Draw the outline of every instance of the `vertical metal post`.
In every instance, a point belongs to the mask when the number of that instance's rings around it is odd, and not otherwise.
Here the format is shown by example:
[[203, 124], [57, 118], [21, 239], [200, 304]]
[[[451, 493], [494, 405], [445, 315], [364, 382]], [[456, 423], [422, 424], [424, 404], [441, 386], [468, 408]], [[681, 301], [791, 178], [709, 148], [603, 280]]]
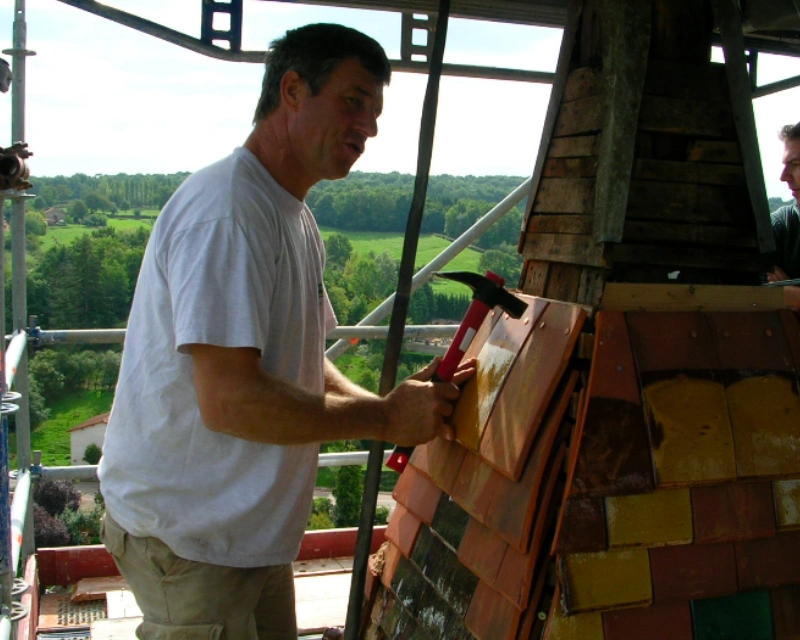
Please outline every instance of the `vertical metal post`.
[[[12, 106], [12, 143], [25, 141], [25, 114], [26, 58], [34, 53], [27, 50], [27, 26], [25, 16], [25, 0], [15, 0], [15, 12], [13, 26], [13, 48], [3, 52], [12, 54], [12, 68], [13, 78], [11, 90]], [[25, 197], [13, 197], [11, 222], [12, 234], [12, 326], [15, 331], [26, 331], [27, 309], [25, 235]], [[20, 408], [15, 417], [18, 469], [29, 469], [31, 456], [28, 360], [26, 351], [22, 356], [17, 369], [15, 389], [22, 395], [18, 403]], [[33, 535], [27, 535], [23, 544], [23, 559], [34, 552]], [[26, 531], [33, 532], [32, 504], [26, 513], [25, 525]], [[3, 329], [5, 332], [5, 316], [3, 316]], [[2, 284], [5, 290], [5, 279]]]

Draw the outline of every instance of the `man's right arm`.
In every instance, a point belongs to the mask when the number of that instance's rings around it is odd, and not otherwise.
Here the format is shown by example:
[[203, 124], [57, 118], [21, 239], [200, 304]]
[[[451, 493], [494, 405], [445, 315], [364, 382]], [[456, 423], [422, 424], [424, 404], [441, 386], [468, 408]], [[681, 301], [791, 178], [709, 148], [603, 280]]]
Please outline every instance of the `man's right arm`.
[[270, 375], [262, 370], [258, 350], [250, 348], [230, 348], [194, 343], [191, 347], [194, 380], [201, 416], [206, 427], [213, 431], [252, 441], [284, 445], [348, 439], [369, 439], [384, 440], [402, 445], [416, 445], [429, 441], [437, 435], [451, 433], [445, 419], [452, 413], [452, 402], [460, 395], [457, 384], [439, 383], [411, 378], [403, 382], [385, 397], [351, 396], [332, 393], [322, 395], [311, 393], [295, 385]]

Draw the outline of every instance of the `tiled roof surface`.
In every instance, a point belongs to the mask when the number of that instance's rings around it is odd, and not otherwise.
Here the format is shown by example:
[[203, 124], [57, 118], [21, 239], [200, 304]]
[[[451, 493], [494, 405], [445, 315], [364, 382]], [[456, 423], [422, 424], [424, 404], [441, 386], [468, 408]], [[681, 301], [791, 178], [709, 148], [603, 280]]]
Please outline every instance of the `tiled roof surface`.
[[386, 530], [389, 543], [381, 584], [373, 595], [364, 637], [505, 640], [545, 637], [550, 640], [783, 640], [800, 638], [800, 402], [797, 377], [800, 370], [800, 323], [790, 311], [737, 313], [635, 312], [600, 311], [595, 318], [592, 367], [572, 355], [586, 316], [578, 306], [528, 297], [529, 311], [516, 325], [505, 316], [488, 319], [468, 354], [479, 357], [478, 375], [463, 391], [454, 419], [459, 442], [434, 441], [416, 450], [394, 493], [400, 505]]

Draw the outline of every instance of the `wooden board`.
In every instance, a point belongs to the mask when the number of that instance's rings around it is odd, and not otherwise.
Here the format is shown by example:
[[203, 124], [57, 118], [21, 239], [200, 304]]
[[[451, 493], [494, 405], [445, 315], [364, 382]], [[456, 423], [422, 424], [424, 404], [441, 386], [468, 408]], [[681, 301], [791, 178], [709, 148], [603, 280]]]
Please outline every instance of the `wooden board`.
[[603, 96], [594, 96], [562, 104], [554, 128], [554, 137], [567, 136], [599, 132], [602, 126], [603, 106]]
[[739, 165], [726, 164], [687, 162], [679, 162], [647, 159], [639, 159], [634, 163], [633, 178], [651, 180], [684, 183], [722, 185], [745, 185], [744, 169]]
[[141, 617], [142, 613], [131, 590], [111, 590], [106, 595], [106, 599], [108, 615], [108, 619], [115, 619], [134, 618]]
[[548, 153], [548, 158], [597, 156], [602, 134], [592, 135], [556, 138], [551, 141]]
[[590, 157], [572, 158], [549, 158], [545, 164], [543, 176], [549, 178], [588, 178], [596, 176], [598, 169], [598, 161], [596, 157]]
[[724, 271], [764, 272], [767, 268], [766, 257], [752, 250], [731, 248], [705, 247], [701, 250], [696, 247], [680, 247], [659, 245], [631, 244], [618, 244], [610, 247], [610, 253], [614, 263], [620, 262], [647, 265], [662, 265], [671, 269], [691, 267]]
[[639, 126], [644, 131], [704, 136], [735, 140], [735, 129], [730, 107], [726, 104], [645, 95], [642, 97]]
[[600, 69], [593, 67], [582, 67], [573, 70], [568, 76], [564, 92], [563, 102], [569, 102], [601, 94], [602, 90], [603, 75]]
[[109, 577], [87, 578], [82, 579], [76, 584], [71, 597], [72, 602], [78, 602], [94, 600], [104, 600], [108, 591], [127, 589], [129, 588], [125, 579], [121, 576], [111, 576]]
[[595, 181], [591, 179], [569, 179], [543, 178], [540, 183], [540, 187], [533, 204], [533, 213], [563, 213], [586, 214], [592, 213], [594, 205], [594, 195]]
[[595, 244], [591, 235], [545, 234], [527, 234], [522, 253], [523, 257], [527, 259], [561, 262], [590, 266], [609, 266], [605, 258], [605, 244]]
[[665, 61], [650, 59], [644, 86], [644, 93], [649, 95], [709, 102], [725, 102], [729, 101], [724, 65], [715, 63], [708, 63], [704, 65], [683, 64], [672, 61]]
[[625, 224], [623, 237], [625, 242], [640, 243], [649, 241], [658, 243], [720, 245], [736, 247], [756, 248], [755, 232], [731, 226], [670, 223], [651, 221], [628, 220]]
[[722, 163], [741, 164], [742, 161], [740, 149], [738, 142], [730, 141], [697, 140], [690, 145], [688, 151], [688, 160], [691, 162], [710, 163]]
[[778, 287], [700, 285], [681, 285], [606, 283], [601, 309], [627, 311], [635, 310], [648, 311], [769, 311], [784, 307], [783, 291]]
[[633, 179], [631, 183], [627, 218], [666, 220], [682, 220], [686, 222], [699, 222], [733, 224], [739, 219], [745, 218], [749, 205], [745, 188], [722, 187], [715, 185], [702, 185], [671, 183]]
[[584, 215], [535, 215], [530, 218], [527, 231], [530, 233], [557, 233], [587, 235], [591, 234], [593, 220], [592, 216]]
[[91, 640], [134, 640], [136, 637], [135, 633], [137, 628], [142, 623], [142, 617], [137, 618], [128, 618], [109, 620], [100, 620], [92, 623], [91, 628]]

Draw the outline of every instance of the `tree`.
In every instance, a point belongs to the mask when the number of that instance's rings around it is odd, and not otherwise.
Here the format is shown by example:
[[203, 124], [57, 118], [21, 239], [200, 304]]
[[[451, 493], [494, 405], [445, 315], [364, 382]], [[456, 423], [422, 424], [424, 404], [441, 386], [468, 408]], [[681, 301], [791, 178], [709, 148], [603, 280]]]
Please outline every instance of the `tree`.
[[327, 262], [329, 266], [343, 269], [352, 255], [352, 245], [346, 235], [339, 233], [332, 233], [325, 242], [327, 257]]
[[[360, 518], [361, 503], [363, 490], [363, 476], [360, 466], [340, 466], [336, 473], [336, 478], [332, 493], [335, 500], [334, 521], [337, 528], [357, 526]], [[351, 441], [345, 441], [341, 443], [340, 450], [345, 451], [352, 451], [356, 449], [355, 444]]]
[[479, 263], [479, 270], [483, 271], [489, 270], [501, 276], [510, 284], [516, 284], [520, 277], [522, 262], [521, 256], [500, 251], [493, 250], [489, 250], [482, 254]]
[[81, 222], [85, 216], [89, 214], [89, 209], [85, 203], [81, 200], [74, 200], [70, 206], [68, 212], [72, 219], [76, 222]]
[[116, 209], [116, 207], [110, 199], [104, 195], [96, 191], [90, 191], [85, 194], [83, 199], [86, 205], [92, 213], [99, 211], [110, 212]]
[[44, 236], [47, 232], [47, 222], [42, 214], [36, 211], [27, 211], [25, 215], [25, 232], [29, 235]]

